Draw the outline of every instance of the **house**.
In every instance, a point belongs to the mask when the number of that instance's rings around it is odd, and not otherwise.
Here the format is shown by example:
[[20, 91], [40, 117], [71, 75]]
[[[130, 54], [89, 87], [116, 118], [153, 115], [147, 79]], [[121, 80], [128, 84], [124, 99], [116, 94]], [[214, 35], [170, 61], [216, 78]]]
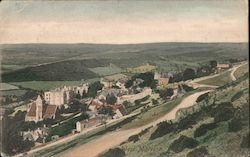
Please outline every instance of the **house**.
[[103, 89], [111, 88], [115, 85], [115, 81], [110, 80], [103, 78], [101, 78], [100, 81], [101, 84], [103, 84]]
[[115, 114], [113, 117], [115, 119], [122, 117], [128, 114], [127, 113], [127, 112], [124, 106], [125, 105], [120, 105], [122, 104], [118, 105], [114, 105], [113, 107]]
[[74, 95], [73, 89], [72, 91], [70, 87], [63, 86], [65, 87], [61, 88], [57, 88], [55, 89], [44, 93], [44, 97], [46, 102], [47, 103], [51, 105], [55, 105], [61, 107], [61, 105], [67, 104], [71, 102], [73, 98], [73, 93]]
[[123, 95], [117, 98], [117, 103], [121, 104], [125, 101], [131, 102], [132, 103], [136, 100], [141, 99], [147, 96], [152, 94], [152, 89], [147, 87], [145, 87], [142, 91], [142, 92], [135, 94], [127, 95]]
[[93, 99], [90, 103], [88, 109], [89, 109], [93, 112], [97, 112], [97, 110], [101, 108], [104, 104], [104, 102], [97, 99]]
[[169, 81], [169, 78], [159, 78], [158, 81], [157, 86], [164, 86], [164, 87], [168, 85]]
[[217, 72], [222, 72], [220, 71], [226, 70], [232, 67], [232, 65], [230, 64], [217, 64]]
[[45, 141], [45, 140], [49, 133], [49, 128], [45, 127], [41, 127], [39, 128], [31, 131], [31, 130], [23, 132], [21, 132], [21, 136], [22, 135], [24, 140], [34, 141], [36, 145], [38, 145], [46, 142]]
[[87, 128], [88, 128], [102, 124], [104, 124], [106, 122], [107, 118], [105, 115], [95, 115], [97, 116], [93, 116], [89, 119], [84, 120], [82, 121], [78, 121], [76, 124], [76, 128], [77, 132], [80, 132]]
[[170, 76], [168, 73], [161, 73], [155, 72], [154, 76], [154, 80], [157, 80], [158, 81], [157, 86], [160, 87], [166, 87], [168, 85]]
[[73, 90], [75, 94], [80, 94], [81, 97], [88, 92], [89, 84], [87, 83], [85, 84], [83, 84], [80, 86], [73, 87]]
[[56, 118], [57, 106], [55, 105], [49, 105], [45, 104], [40, 95], [38, 95], [37, 99], [33, 102], [31, 104], [29, 108], [25, 117], [25, 121], [32, 121], [36, 122], [41, 121], [45, 119], [54, 119]]

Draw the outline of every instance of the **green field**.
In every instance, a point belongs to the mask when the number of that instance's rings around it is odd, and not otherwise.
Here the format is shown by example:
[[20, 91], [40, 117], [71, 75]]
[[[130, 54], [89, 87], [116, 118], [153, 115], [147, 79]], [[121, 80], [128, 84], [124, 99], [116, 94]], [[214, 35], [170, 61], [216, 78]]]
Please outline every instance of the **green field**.
[[236, 78], [238, 78], [242, 76], [246, 73], [249, 72], [249, 65], [247, 64], [245, 65], [244, 65], [240, 67], [236, 70], [234, 74]]
[[18, 89], [16, 90], [7, 90], [1, 91], [1, 95], [6, 96], [10, 95], [14, 95], [18, 97], [24, 95], [27, 91], [28, 90]]
[[208, 79], [198, 82], [197, 83], [201, 84], [212, 85], [217, 86], [221, 86], [231, 81], [232, 81], [230, 77], [230, 73], [232, 72], [229, 71], [227, 71], [225, 72], [220, 75], [219, 76]]
[[133, 68], [129, 68], [128, 67], [127, 72], [132, 73], [143, 73], [151, 71], [157, 68], [156, 67], [156, 66], [151, 65], [147, 64], [143, 65], [142, 65], [138, 67]]
[[13, 85], [6, 83], [0, 83], [0, 90], [10, 90], [19, 89], [19, 88]]
[[114, 74], [121, 73], [123, 70], [117, 66], [113, 64], [110, 64], [110, 66], [102, 67], [90, 68], [88, 69], [95, 73], [101, 76], [105, 76]]
[[84, 83], [91, 83], [99, 80], [99, 78], [93, 78], [95, 79], [91, 79], [79, 81], [35, 81], [19, 82], [11, 82], [11, 84], [25, 88], [36, 90], [41, 90], [45, 91], [57, 88], [58, 87], [63, 87], [64, 85], [69, 86], [80, 85]]

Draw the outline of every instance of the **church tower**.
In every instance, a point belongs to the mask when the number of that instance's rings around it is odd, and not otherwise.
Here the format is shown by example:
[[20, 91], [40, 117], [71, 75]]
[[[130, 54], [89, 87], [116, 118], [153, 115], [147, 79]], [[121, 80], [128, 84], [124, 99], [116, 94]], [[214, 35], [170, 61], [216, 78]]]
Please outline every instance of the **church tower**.
[[43, 120], [43, 103], [40, 95], [39, 94], [36, 100], [36, 121], [40, 121]]

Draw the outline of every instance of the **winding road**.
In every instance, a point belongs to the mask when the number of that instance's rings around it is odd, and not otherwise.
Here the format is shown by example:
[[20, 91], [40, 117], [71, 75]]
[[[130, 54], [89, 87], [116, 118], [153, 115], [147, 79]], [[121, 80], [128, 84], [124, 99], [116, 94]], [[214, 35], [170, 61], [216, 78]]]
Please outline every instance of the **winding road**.
[[71, 149], [58, 155], [64, 157], [70, 157], [68, 156], [75, 157], [94, 157], [101, 153], [105, 152], [107, 150], [116, 146], [125, 141], [131, 136], [137, 134], [143, 130], [151, 126], [155, 126], [159, 123], [163, 121], [175, 119], [177, 111], [181, 109], [182, 108], [186, 108], [191, 106], [195, 104], [198, 97], [203, 94], [212, 91], [210, 90], [205, 90], [207, 91], [203, 91], [195, 93], [183, 99], [182, 102], [169, 112], [162, 117], [155, 121], [138, 128], [131, 129], [125, 130], [120, 130], [109, 133], [95, 140], [91, 141], [87, 143]]

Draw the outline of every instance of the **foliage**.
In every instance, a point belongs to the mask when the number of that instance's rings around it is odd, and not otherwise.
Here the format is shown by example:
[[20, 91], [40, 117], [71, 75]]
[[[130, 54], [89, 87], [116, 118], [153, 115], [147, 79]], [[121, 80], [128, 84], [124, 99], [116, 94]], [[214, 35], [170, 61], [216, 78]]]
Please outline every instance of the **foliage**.
[[88, 98], [89, 97], [93, 97], [93, 98], [97, 95], [97, 91], [101, 90], [103, 86], [100, 82], [101, 81], [96, 81], [98, 82], [95, 82], [91, 84], [90, 85], [88, 89], [88, 93], [86, 94]]
[[198, 137], [205, 135], [207, 132], [208, 131], [213, 129], [217, 127], [217, 124], [215, 123], [210, 123], [206, 124], [203, 124], [197, 128], [194, 132], [194, 136], [195, 138]]
[[101, 114], [112, 116], [114, 116], [115, 113], [114, 112], [112, 108], [113, 107], [107, 106], [105, 106], [98, 110], [98, 113]]
[[208, 97], [209, 95], [210, 94], [206, 93], [201, 95], [197, 98], [196, 102], [198, 103], [204, 100], [210, 98]]
[[107, 104], [113, 105], [114, 104], [118, 101], [117, 100], [116, 96], [113, 95], [113, 94], [109, 94], [106, 96], [106, 100]]
[[250, 136], [249, 138], [250, 133], [248, 132], [244, 137], [243, 135], [242, 141], [240, 145], [241, 148], [250, 148]]
[[186, 156], [187, 157], [206, 157], [204, 156], [208, 155], [208, 151], [205, 146], [201, 146], [203, 147], [197, 148], [189, 152]]
[[196, 78], [196, 74], [194, 69], [188, 68], [184, 70], [183, 75], [183, 81], [186, 81], [187, 80]]
[[226, 102], [219, 104], [216, 108], [215, 110], [214, 108], [214, 113], [212, 113], [212, 114], [214, 118], [214, 120], [217, 124], [217, 122], [226, 121], [232, 118], [234, 114], [235, 109], [233, 107], [232, 103], [228, 102]]
[[138, 141], [139, 141], [139, 136], [137, 135], [133, 135], [128, 138], [128, 142], [132, 142], [133, 140], [134, 143]]
[[118, 148], [113, 148], [115, 149], [110, 149], [105, 153], [102, 155], [100, 156], [103, 157], [125, 157], [126, 154], [125, 153], [122, 149]]
[[158, 94], [159, 93], [161, 98], [166, 99], [170, 97], [174, 94], [174, 90], [171, 88], [166, 88], [168, 89], [158, 90]]
[[242, 129], [242, 123], [240, 119], [233, 118], [233, 119], [228, 122], [228, 131], [231, 132], [236, 132]]
[[185, 148], [189, 148], [190, 149], [195, 148], [198, 144], [198, 142], [194, 139], [183, 135], [182, 134], [179, 138], [172, 143], [171, 144], [169, 147], [169, 150], [171, 150], [175, 152], [176, 153], [183, 151]]
[[173, 124], [169, 122], [164, 121], [164, 122], [159, 123], [157, 128], [151, 135], [149, 139], [152, 140], [154, 140], [155, 139], [163, 136], [174, 131], [175, 131], [176, 125]]
[[210, 64], [211, 68], [216, 68], [217, 66], [217, 61], [216, 60], [212, 60], [211, 62], [210, 60]]
[[243, 91], [241, 91], [237, 92], [231, 99], [231, 102], [233, 102], [241, 97], [244, 93]]

